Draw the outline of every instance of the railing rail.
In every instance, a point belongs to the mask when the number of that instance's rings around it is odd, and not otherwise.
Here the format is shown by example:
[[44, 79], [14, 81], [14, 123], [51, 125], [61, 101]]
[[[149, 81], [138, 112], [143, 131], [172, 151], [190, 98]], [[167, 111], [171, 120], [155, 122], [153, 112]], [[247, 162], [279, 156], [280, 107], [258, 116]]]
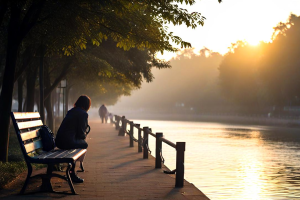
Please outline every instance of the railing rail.
[[[143, 158], [148, 160], [148, 154], [151, 153], [149, 146], [149, 135], [153, 136], [156, 140], [155, 159], [155, 168], [161, 168], [164, 161], [162, 154], [162, 142], [172, 147], [176, 150], [176, 169], [172, 171], [167, 173], [176, 173], [175, 187], [184, 187], [184, 166], [185, 146], [185, 142], [176, 142], [176, 144], [163, 137], [163, 133], [156, 133], [155, 135], [149, 127], [145, 127], [141, 128], [140, 124], [136, 124], [132, 121], [130, 121], [123, 116], [114, 115], [115, 119], [114, 122], [111, 118], [111, 123], [115, 124], [116, 130], [119, 130], [119, 136], [125, 136], [126, 133], [129, 137], [129, 146], [134, 148], [134, 142], [138, 142], [138, 152], [143, 152]], [[134, 138], [134, 128], [138, 129], [138, 139]], [[127, 125], [128, 123], [131, 129], [127, 130]], [[143, 137], [141, 136], [143, 131]], [[121, 126], [119, 125], [122, 121]]]
[[172, 142], [168, 140], [163, 137], [159, 138], [159, 140], [161, 140], [163, 142], [176, 149], [176, 144], [175, 144]]

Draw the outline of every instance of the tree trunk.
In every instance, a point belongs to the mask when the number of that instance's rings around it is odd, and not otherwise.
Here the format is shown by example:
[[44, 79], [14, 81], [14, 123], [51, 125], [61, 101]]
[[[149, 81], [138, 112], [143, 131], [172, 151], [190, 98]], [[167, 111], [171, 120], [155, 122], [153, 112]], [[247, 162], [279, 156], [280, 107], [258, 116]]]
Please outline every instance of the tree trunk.
[[0, 26], [2, 24], [4, 17], [8, 7], [7, 4], [8, 4], [8, 0], [3, 0], [1, 1], [0, 2]]
[[35, 86], [37, 75], [37, 67], [34, 68], [32, 72], [32, 68], [29, 68], [27, 72], [27, 76], [26, 79], [27, 83], [27, 87], [26, 108], [26, 112], [34, 112], [35, 94]]
[[24, 71], [26, 71], [30, 65], [30, 63], [32, 59], [32, 54], [33, 54], [31, 50], [32, 47], [27, 47], [25, 51], [22, 55], [22, 64], [19, 69], [15, 72], [15, 83], [22, 75], [23, 73], [24, 75]]
[[8, 155], [9, 133], [10, 115], [12, 103], [13, 88], [14, 84], [14, 79], [16, 64], [18, 49], [20, 43], [17, 36], [18, 32], [19, 19], [20, 15], [17, 9], [11, 9], [11, 17], [8, 28], [8, 41], [6, 50], [6, 61], [4, 73], [3, 80], [2, 88], [0, 98], [0, 139], [1, 137], [0, 144], [0, 161], [7, 162], [8, 160]]
[[[0, 161], [7, 162], [8, 160], [9, 129], [10, 119], [10, 113], [12, 104], [12, 100], [14, 81], [16, 68], [16, 64], [18, 49], [22, 40], [35, 24], [39, 16], [45, 2], [45, 0], [40, 1], [36, 2], [29, 8], [24, 18], [27, 19], [31, 19], [29, 24], [26, 20], [22, 25], [22, 30], [21, 27], [21, 8], [17, 5], [17, 1], [10, 4], [10, 19], [8, 24], [7, 33], [6, 61], [4, 72], [2, 88], [0, 96], [0, 153]], [[4, 9], [0, 21], [1, 24], [5, 13], [6, 8]], [[2, 3], [6, 1], [1, 1]]]
[[64, 65], [62, 70], [57, 78], [55, 79], [50, 87], [45, 89], [44, 94], [44, 98], [46, 99], [50, 93], [58, 87], [62, 79], [66, 77], [66, 76], [69, 71], [70, 67], [71, 67], [73, 62], [73, 58], [71, 58], [70, 56], [67, 58], [63, 58], [66, 59], [66, 63]]
[[23, 110], [22, 106], [23, 104], [23, 87], [24, 81], [25, 79], [21, 76], [20, 78], [19, 76], [18, 83], [18, 112], [22, 112]]
[[37, 106], [37, 110], [33, 111], [35, 112], [39, 112], [40, 106], [39, 105], [40, 101], [39, 97], [40, 98], [39, 94], [39, 90], [37, 88], [35, 91], [35, 97], [34, 101], [35, 99], [35, 103]]
[[52, 130], [54, 130], [53, 123], [53, 111], [51, 101], [51, 93], [45, 101], [45, 106], [47, 113], [47, 123], [46, 123], [48, 127]]
[[25, 112], [26, 111], [27, 99], [26, 97], [23, 104], [23, 110], [21, 111]]
[[71, 87], [68, 87], [64, 90], [66, 90], [65, 93], [66, 93], [65, 96], [65, 110], [67, 114], [68, 109], [69, 95], [69, 94]]
[[39, 81], [40, 97], [40, 105], [39, 110], [42, 122], [45, 123], [45, 110], [44, 105], [45, 101], [44, 96], [44, 47], [42, 44], [40, 47], [40, 59], [39, 76]]
[[57, 106], [57, 116], [59, 119], [60, 115], [60, 100], [61, 102], [60, 97], [60, 93], [61, 92], [57, 93], [57, 103], [58, 101]]
[[[52, 94], [50, 91], [50, 93], [46, 99], [44, 100], [45, 106], [47, 113], [47, 123], [48, 127], [52, 130], [54, 130], [53, 123], [53, 116], [52, 101], [51, 103], [52, 98]], [[45, 87], [48, 88], [52, 85], [51, 84], [49, 73], [49, 66], [47, 65], [44, 66], [45, 74], [44, 79]]]

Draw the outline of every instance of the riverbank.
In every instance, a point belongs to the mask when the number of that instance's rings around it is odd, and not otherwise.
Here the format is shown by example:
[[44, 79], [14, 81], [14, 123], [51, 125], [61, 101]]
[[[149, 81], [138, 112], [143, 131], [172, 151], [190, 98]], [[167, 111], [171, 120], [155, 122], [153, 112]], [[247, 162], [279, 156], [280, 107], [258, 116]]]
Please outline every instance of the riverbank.
[[215, 114], [182, 114], [174, 113], [170, 114], [150, 113], [126, 112], [121, 115], [125, 115], [129, 119], [157, 120], [174, 121], [186, 121], [209, 122], [228, 123], [235, 124], [256, 125], [279, 126], [283, 127], [287, 127], [300, 128], [300, 119], [293, 117], [283, 117], [279, 118], [263, 116], [256, 115], [256, 116], [237, 115]]

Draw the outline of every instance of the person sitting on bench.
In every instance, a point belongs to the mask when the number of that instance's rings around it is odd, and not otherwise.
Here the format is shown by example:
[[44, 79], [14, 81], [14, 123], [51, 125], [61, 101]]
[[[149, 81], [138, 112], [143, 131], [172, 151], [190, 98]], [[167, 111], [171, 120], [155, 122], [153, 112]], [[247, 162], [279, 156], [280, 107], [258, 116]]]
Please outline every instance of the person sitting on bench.
[[[85, 95], [81, 95], [75, 103], [73, 108], [68, 111], [59, 128], [56, 137], [55, 141], [58, 148], [66, 150], [69, 149], [85, 149], [89, 146], [85, 140], [86, 136], [86, 130], [88, 126], [88, 115], [87, 111], [90, 109], [91, 103], [91, 99]], [[73, 165], [70, 171], [70, 176], [73, 182], [81, 183], [85, 180], [78, 177], [75, 173], [75, 165]]]

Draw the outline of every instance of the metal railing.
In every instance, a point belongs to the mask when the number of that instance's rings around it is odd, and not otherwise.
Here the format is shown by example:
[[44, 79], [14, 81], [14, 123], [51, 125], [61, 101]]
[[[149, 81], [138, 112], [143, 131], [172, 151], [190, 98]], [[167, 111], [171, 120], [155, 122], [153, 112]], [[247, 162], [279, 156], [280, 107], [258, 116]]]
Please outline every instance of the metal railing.
[[[148, 160], [148, 154], [151, 153], [149, 146], [149, 135], [153, 136], [156, 140], [155, 159], [155, 168], [162, 168], [162, 164], [164, 161], [162, 154], [162, 142], [172, 147], [176, 150], [176, 169], [169, 172], [164, 172], [170, 174], [176, 172], [175, 183], [175, 187], [184, 187], [184, 170], [185, 142], [176, 142], [176, 144], [170, 141], [163, 137], [163, 133], [157, 132], [156, 134], [152, 133], [151, 128], [147, 127], [140, 128], [140, 124], [136, 124], [132, 121], [130, 121], [123, 116], [114, 115], [116, 121], [110, 122], [115, 124], [116, 130], [119, 130], [119, 136], [125, 136], [125, 132], [129, 137], [129, 146], [134, 148], [134, 142], [138, 142], [138, 152], [143, 152], [143, 158]], [[138, 137], [137, 140], [134, 136], [134, 128], [138, 129]], [[126, 132], [127, 124], [131, 125], [130, 126], [130, 130]], [[143, 137], [141, 136], [143, 131]], [[121, 127], [120, 122], [122, 122]]]

